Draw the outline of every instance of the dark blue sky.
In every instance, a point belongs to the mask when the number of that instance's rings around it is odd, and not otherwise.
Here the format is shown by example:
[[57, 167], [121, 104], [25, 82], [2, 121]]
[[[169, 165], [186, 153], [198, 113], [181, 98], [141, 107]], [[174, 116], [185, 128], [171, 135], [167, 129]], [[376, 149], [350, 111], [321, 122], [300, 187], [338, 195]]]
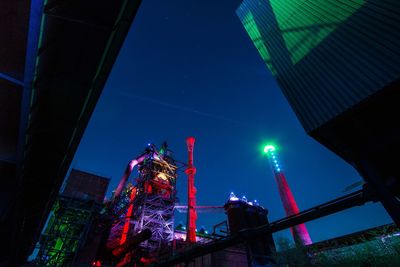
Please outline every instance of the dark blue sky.
[[[285, 217], [271, 169], [261, 151], [261, 145], [268, 141], [278, 144], [281, 164], [301, 210], [341, 196], [345, 187], [361, 179], [353, 168], [311, 138], [307, 136], [246, 33], [235, 13], [240, 1], [184, 0], [144, 0], [117, 60], [76, 154], [72, 167], [102, 175], [112, 178], [109, 192], [115, 188], [128, 162], [142, 151], [149, 141], [158, 145], [166, 139], [178, 160], [185, 161], [187, 156], [185, 138], [190, 135], [196, 136], [195, 155], [197, 198], [198, 205], [223, 205], [231, 190], [240, 196], [245, 195], [249, 199], [256, 199], [270, 211], [270, 221]], [[390, 222], [389, 218], [379, 204], [370, 204], [318, 220], [307, 224], [312, 240], [317, 241]], [[199, 214], [198, 225], [211, 226], [225, 219], [224, 214]], [[186, 177], [182, 172], [178, 178], [178, 195], [182, 202], [186, 202]], [[184, 215], [177, 214], [177, 222], [186, 220]]]

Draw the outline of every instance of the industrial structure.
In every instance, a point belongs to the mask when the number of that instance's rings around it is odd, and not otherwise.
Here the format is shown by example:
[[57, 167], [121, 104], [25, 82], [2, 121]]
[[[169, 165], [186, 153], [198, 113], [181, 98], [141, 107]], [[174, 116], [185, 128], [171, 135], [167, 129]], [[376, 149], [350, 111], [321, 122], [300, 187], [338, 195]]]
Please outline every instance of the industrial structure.
[[[274, 266], [277, 262], [277, 254], [272, 234], [291, 227], [296, 243], [310, 248], [311, 240], [303, 223], [373, 200], [366, 190], [361, 190], [301, 212], [297, 208], [280, 166], [273, 146], [266, 146], [265, 151], [273, 166], [275, 178], [285, 192], [281, 192], [288, 217], [270, 223], [267, 216], [269, 212], [255, 200], [250, 202], [246, 197], [239, 198], [232, 192], [223, 206], [196, 206], [195, 195], [189, 194], [194, 187], [193, 167], [193, 153], [194, 137], [186, 139], [188, 150], [188, 163], [183, 165], [174, 159], [165, 142], [159, 149], [153, 144], [148, 144], [144, 151], [129, 163], [111, 199], [103, 202], [109, 179], [73, 169], [53, 207], [47, 223], [39, 241], [35, 259], [32, 263], [36, 266], [110, 266], [189, 266], [194, 267], [217, 266]], [[192, 235], [189, 226], [196, 226], [197, 212], [220, 212], [225, 211], [227, 220], [215, 225], [212, 232], [194, 229]], [[176, 193], [176, 183], [179, 169], [183, 169], [192, 181], [188, 186], [188, 203], [185, 205], [177, 203]], [[188, 213], [186, 228], [182, 223], [174, 228], [174, 210]], [[309, 255], [331, 255], [325, 251], [339, 248], [329, 244], [329, 248], [320, 244], [314, 247], [322, 249], [320, 253], [313, 252]], [[390, 236], [398, 235], [396, 227], [390, 230]], [[195, 216], [188, 214], [191, 209], [195, 212]], [[131, 175], [136, 167], [138, 175]], [[394, 248], [382, 254], [392, 253]]]
[[68, 0], [26, 0], [22, 1], [3, 1], [0, 10], [0, 38], [1, 42], [0, 57], [0, 151], [0, 240], [7, 240], [7, 245], [0, 250], [0, 265], [20, 266], [32, 252], [69, 168], [71, 162], [85, 129], [141, 2], [140, 0], [118, 0], [114, 1], [102, 0], [73, 1]]
[[188, 176], [188, 202], [187, 207], [188, 205], [187, 218], [187, 243], [196, 243], [196, 221], [197, 217], [196, 208], [196, 189], [194, 185], [194, 176], [196, 172], [196, 169], [193, 164], [193, 155], [195, 139], [194, 137], [188, 137], [186, 140], [188, 152], [188, 164], [187, 168], [185, 172]]
[[[176, 199], [177, 162], [173, 159], [172, 154], [165, 142], [159, 149], [153, 144], [149, 144], [139, 156], [130, 161], [110, 201], [103, 202], [109, 180], [105, 178], [73, 169], [53, 207], [47, 223], [39, 241], [34, 262], [37, 266], [145, 266], [156, 263], [160, 259], [168, 258], [177, 252], [211, 243], [220, 238], [226, 238], [250, 227], [258, 227], [268, 224], [268, 211], [259, 205], [257, 201], [249, 201], [245, 198], [239, 199], [232, 193], [224, 206], [196, 206], [194, 179], [195, 169], [193, 165], [194, 137], [186, 138], [188, 153], [188, 163], [183, 166], [188, 177], [188, 202], [186, 206], [178, 205]], [[216, 264], [228, 264], [232, 266], [252, 265], [259, 266], [274, 262], [271, 256], [275, 249], [271, 232], [249, 242], [207, 255], [197, 260], [197, 266], [212, 266]], [[212, 234], [201, 228], [199, 232], [196, 228], [197, 212], [220, 212], [225, 209], [229, 220], [216, 226], [223, 231], [218, 234], [215, 227]], [[174, 227], [174, 209], [188, 213], [186, 228], [182, 225]], [[130, 177], [136, 167], [138, 172], [137, 177]], [[210, 265], [203, 265], [206, 261]]]
[[[244, 196], [241, 200], [232, 192], [224, 206], [228, 217], [229, 233], [231, 235], [235, 235], [246, 229], [259, 227], [265, 225], [269, 225], [269, 222], [267, 218], [268, 210], [259, 205], [257, 201], [248, 201]], [[248, 254], [248, 266], [266, 266], [274, 264], [273, 254], [276, 252], [275, 245], [273, 240], [272, 233], [266, 233], [268, 234], [261, 235], [248, 241], [245, 248]]]
[[68, 178], [67, 177], [66, 185], [54, 203], [45, 228], [39, 240], [35, 259], [35, 263], [39, 266], [72, 266], [78, 263], [87, 265], [91, 263], [90, 256], [95, 256], [96, 248], [89, 248], [95, 244], [92, 242], [87, 242], [87, 238], [90, 229], [103, 208], [103, 202], [107, 189], [109, 183], [109, 179], [78, 170], [72, 169]]
[[[118, 262], [119, 266], [124, 266], [128, 264], [149, 263], [154, 261], [162, 255], [169, 255], [172, 251], [172, 243], [174, 235], [174, 208], [176, 200], [176, 191], [175, 187], [177, 176], [177, 167], [170, 151], [165, 142], [159, 150], [153, 144], [149, 144], [143, 153], [138, 157], [129, 163], [114, 196], [109, 205], [108, 214], [112, 219], [112, 226], [108, 237], [106, 246], [112, 253], [115, 257], [110, 263]], [[139, 174], [134, 185], [126, 182], [135, 166], [137, 166]], [[152, 233], [147, 238], [138, 244], [136, 239], [146, 231]], [[133, 242], [135, 246], [131, 246]]]
[[[232, 193], [223, 207], [227, 215], [227, 221], [219, 223], [211, 234], [196, 231], [197, 213], [202, 210], [220, 210], [221, 206], [197, 206], [193, 155], [195, 138], [187, 138], [188, 164], [182, 164], [188, 177], [187, 225], [176, 230], [174, 226], [174, 212], [177, 208], [176, 187], [179, 166], [165, 143], [159, 148], [150, 143], [141, 154], [129, 163], [111, 200], [103, 202], [109, 179], [73, 169], [64, 187], [62, 183], [81, 138], [141, 1], [137, 0], [39, 1], [8, 1], [0, 10], [0, 17], [7, 19], [0, 26], [1, 40], [10, 40], [2, 44], [0, 68], [0, 147], [1, 239], [8, 242], [0, 251], [0, 266], [21, 266], [38, 243], [35, 260], [31, 263], [37, 266], [215, 266], [225, 264], [231, 266], [269, 266], [274, 264], [275, 247], [272, 234], [292, 227], [296, 242], [307, 246], [312, 242], [303, 223], [372, 201], [380, 200], [396, 224], [400, 226], [400, 203], [397, 197], [400, 193], [399, 172], [396, 155], [400, 148], [398, 119], [400, 56], [399, 20], [400, 6], [395, 0], [312, 1], [245, 0], [236, 12], [263, 59], [277, 80], [304, 127], [310, 135], [357, 168], [368, 183], [360, 190], [300, 212], [272, 148], [266, 148], [288, 217], [272, 222], [267, 221], [268, 211], [256, 202], [237, 197]], [[398, 228], [390, 231], [390, 239], [398, 236]], [[139, 175], [130, 177], [136, 167]], [[321, 243], [315, 247], [329, 246]]]
[[398, 35], [400, 28], [400, 7], [397, 0], [358, 0], [340, 1], [268, 0], [264, 1], [252, 0], [243, 0], [236, 12], [249, 36], [264, 61], [308, 134], [356, 168], [397, 225], [400, 226], [400, 172], [397, 155], [400, 148], [398, 110], [400, 99], [400, 39]]
[[[64, 188], [55, 203], [48, 221], [39, 241], [37, 255], [34, 263], [39, 266], [74, 266], [78, 265], [87, 266], [93, 265], [128, 266], [135, 264], [147, 265], [153, 262], [159, 257], [171, 254], [174, 240], [174, 212], [176, 201], [176, 189], [177, 167], [170, 151], [165, 142], [159, 150], [152, 144], [148, 144], [144, 152], [134, 159], [130, 161], [111, 200], [103, 203], [109, 179], [76, 170], [72, 170]], [[133, 185], [130, 175], [136, 166], [138, 174]]]
[[[279, 161], [276, 151], [275, 146], [271, 145], [264, 146], [264, 153], [267, 155], [269, 163], [270, 163], [274, 177], [278, 186], [279, 193], [287, 216], [291, 216], [299, 213], [300, 212], [293, 195], [285, 176]], [[308, 245], [312, 244], [311, 239], [307, 230], [305, 224], [300, 224], [291, 228], [292, 235], [296, 244], [304, 245]]]

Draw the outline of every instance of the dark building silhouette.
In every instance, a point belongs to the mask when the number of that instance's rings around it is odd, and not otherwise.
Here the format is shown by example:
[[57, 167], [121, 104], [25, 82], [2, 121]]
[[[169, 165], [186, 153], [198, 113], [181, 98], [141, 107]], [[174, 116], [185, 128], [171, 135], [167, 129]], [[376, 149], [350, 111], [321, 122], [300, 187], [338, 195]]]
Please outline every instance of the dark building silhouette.
[[117, 1], [99, 0], [76, 1], [38, 0], [23, 0], [21, 1], [2, 1], [0, 11], [0, 175], [0, 240], [7, 240], [7, 244], [0, 252], [0, 265], [20, 266], [32, 252], [65, 176], [84, 131], [140, 4], [140, 0]]
[[400, 170], [397, 166], [400, 143], [400, 121], [398, 117], [400, 97], [400, 4], [395, 0], [304, 1], [296, 0], [280, 1], [276, 0], [262, 1], [244, 0], [237, 10], [237, 14], [261, 56], [272, 73], [307, 133], [355, 167], [365, 179], [371, 193], [377, 197], [398, 225], [400, 224], [400, 202], [394, 197], [400, 193], [399, 181]]
[[82, 199], [86, 199], [93, 200], [99, 203], [102, 203], [104, 199], [109, 183], [110, 179], [100, 176], [86, 172], [80, 170], [72, 169], [68, 178], [65, 186], [62, 191], [62, 195]]
[[[267, 216], [268, 214], [268, 210], [260, 206], [257, 201], [251, 202], [247, 201], [247, 199], [240, 199], [235, 196], [233, 191], [224, 206], [227, 215], [230, 235], [236, 235], [245, 229], [255, 227], [259, 227], [263, 225], [268, 225], [269, 223]], [[276, 251], [275, 246], [271, 232], [269, 234], [261, 236], [252, 240], [247, 243], [247, 250], [249, 266], [267, 266], [274, 265], [274, 261], [273, 256]]]

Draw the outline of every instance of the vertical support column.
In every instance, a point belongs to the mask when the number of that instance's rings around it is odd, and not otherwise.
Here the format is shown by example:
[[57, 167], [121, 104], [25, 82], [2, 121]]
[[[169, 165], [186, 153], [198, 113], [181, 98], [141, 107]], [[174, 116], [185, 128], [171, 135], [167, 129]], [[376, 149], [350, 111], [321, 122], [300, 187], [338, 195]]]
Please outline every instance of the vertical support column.
[[189, 243], [196, 243], [196, 221], [197, 217], [196, 210], [196, 189], [194, 186], [194, 176], [196, 172], [196, 169], [193, 164], [193, 154], [195, 139], [194, 137], [187, 137], [186, 141], [188, 152], [188, 164], [187, 168], [185, 172], [188, 176], [188, 203], [187, 234], [186, 241]]
[[133, 211], [133, 202], [136, 196], [136, 187], [134, 187], [133, 189], [132, 187], [130, 198], [130, 204], [127, 211], [125, 219], [125, 221], [122, 234], [120, 241], [120, 244], [121, 246], [126, 242], [128, 235], [129, 232], [131, 219]]
[[370, 185], [372, 189], [383, 206], [396, 225], [400, 228], [400, 198], [393, 193], [384, 182], [382, 176], [376, 168], [371, 160], [361, 158], [357, 160], [356, 167], [361, 175], [367, 183], [367, 185]]

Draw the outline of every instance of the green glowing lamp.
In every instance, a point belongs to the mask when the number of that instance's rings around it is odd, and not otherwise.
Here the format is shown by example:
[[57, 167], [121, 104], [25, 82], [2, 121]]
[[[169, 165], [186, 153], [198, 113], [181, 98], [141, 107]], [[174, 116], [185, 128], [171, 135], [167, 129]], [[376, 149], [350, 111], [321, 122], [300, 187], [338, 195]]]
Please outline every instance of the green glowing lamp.
[[275, 147], [272, 145], [267, 145], [265, 146], [263, 152], [264, 150], [264, 153], [268, 154], [270, 152], [275, 151]]

